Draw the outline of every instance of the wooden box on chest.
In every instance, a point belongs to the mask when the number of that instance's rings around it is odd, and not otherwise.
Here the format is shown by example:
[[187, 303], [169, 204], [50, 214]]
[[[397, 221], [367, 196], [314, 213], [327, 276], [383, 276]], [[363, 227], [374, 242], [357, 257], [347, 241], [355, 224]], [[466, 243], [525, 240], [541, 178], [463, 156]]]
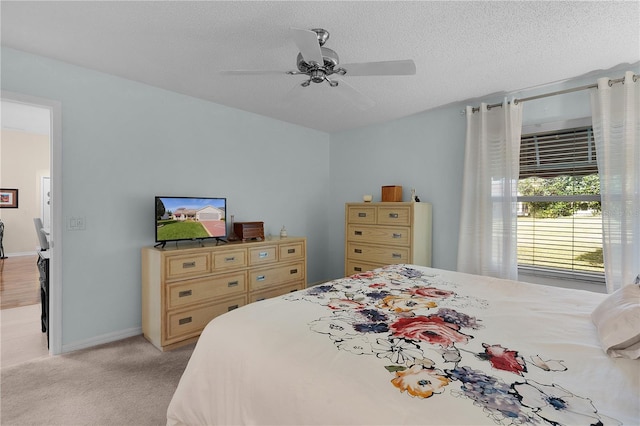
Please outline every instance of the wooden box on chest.
[[263, 222], [236, 222], [233, 229], [236, 235], [239, 239], [243, 241], [254, 240], [264, 240], [264, 231]]

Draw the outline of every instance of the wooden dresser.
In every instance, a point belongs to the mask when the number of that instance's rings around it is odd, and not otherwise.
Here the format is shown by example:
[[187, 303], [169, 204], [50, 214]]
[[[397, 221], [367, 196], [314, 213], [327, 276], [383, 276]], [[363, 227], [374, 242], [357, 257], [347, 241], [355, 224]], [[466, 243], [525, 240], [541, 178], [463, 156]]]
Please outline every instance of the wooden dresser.
[[432, 241], [432, 209], [431, 204], [418, 202], [381, 202], [379, 203], [346, 203], [345, 208], [345, 275], [347, 276], [390, 264], [407, 263], [425, 266], [431, 266]]
[[208, 322], [215, 317], [249, 303], [306, 288], [306, 238], [290, 237], [256, 242], [240, 242], [208, 247], [164, 249], [147, 247], [142, 249], [142, 326], [144, 337], [161, 350], [169, 350], [195, 341]]

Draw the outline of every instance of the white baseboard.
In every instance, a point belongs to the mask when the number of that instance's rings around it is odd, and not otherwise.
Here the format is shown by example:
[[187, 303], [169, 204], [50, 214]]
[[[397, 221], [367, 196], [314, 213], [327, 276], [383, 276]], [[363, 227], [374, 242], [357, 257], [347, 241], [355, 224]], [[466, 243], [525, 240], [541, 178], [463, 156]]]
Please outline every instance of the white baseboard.
[[32, 256], [37, 254], [37, 251], [32, 251], [34, 252], [23, 252], [9, 253], [5, 253], [5, 256], [8, 257], [13, 257], [28, 256]]
[[62, 354], [88, 348], [99, 345], [109, 343], [142, 334], [142, 327], [136, 327], [105, 334], [81, 341], [64, 344], [62, 346]]

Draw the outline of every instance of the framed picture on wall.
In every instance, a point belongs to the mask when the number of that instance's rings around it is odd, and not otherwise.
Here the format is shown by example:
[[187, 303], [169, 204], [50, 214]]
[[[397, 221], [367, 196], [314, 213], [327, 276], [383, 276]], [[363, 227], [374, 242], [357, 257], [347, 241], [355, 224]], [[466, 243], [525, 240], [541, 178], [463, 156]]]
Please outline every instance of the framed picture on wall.
[[0, 188], [0, 208], [18, 208], [18, 189], [6, 189]]

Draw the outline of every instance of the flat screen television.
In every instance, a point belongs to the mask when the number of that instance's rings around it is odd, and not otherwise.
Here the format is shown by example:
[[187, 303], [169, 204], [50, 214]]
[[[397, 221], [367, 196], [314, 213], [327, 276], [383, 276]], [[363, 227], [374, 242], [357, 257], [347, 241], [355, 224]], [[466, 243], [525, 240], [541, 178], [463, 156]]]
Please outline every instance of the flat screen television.
[[155, 196], [155, 212], [156, 222], [155, 239], [158, 244], [164, 246], [167, 242], [187, 240], [201, 240], [213, 238], [217, 240], [221, 240], [226, 237], [226, 198], [180, 197]]

